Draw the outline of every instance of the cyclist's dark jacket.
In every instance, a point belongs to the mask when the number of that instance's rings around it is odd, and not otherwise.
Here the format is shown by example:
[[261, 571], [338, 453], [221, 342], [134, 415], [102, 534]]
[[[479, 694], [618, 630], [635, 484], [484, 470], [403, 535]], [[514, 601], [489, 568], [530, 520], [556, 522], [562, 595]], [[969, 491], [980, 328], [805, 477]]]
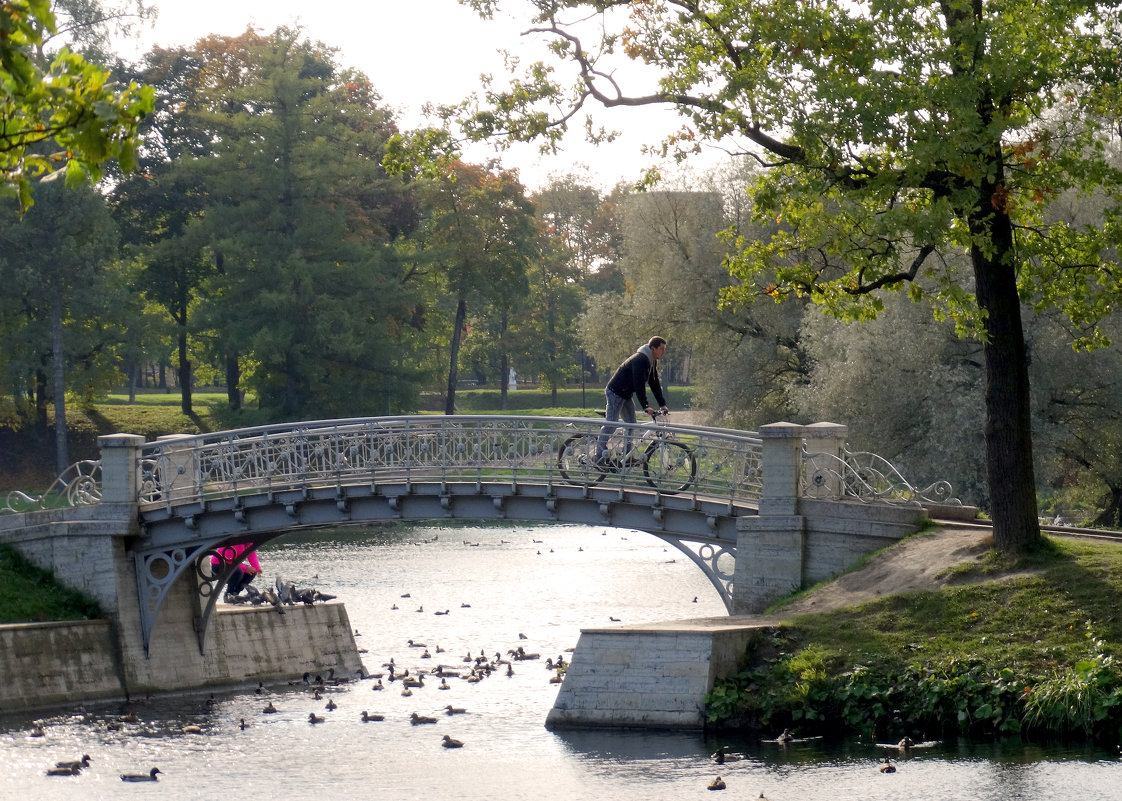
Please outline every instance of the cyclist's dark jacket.
[[650, 407], [645, 392], [645, 385], [649, 385], [659, 406], [667, 406], [662, 390], [655, 360], [649, 346], [643, 345], [618, 367], [607, 386], [612, 392], [624, 398], [629, 398], [636, 393], [643, 409]]

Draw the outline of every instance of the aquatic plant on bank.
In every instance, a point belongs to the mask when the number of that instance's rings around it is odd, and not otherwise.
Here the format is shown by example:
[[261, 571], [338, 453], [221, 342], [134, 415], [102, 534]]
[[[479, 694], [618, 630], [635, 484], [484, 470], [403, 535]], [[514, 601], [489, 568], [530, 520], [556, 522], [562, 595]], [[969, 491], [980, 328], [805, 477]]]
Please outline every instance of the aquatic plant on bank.
[[[789, 727], [803, 734], [838, 736], [858, 735], [871, 741], [895, 741], [905, 735], [918, 739], [937, 739], [955, 736], [982, 737], [1017, 735], [1046, 738], [1061, 736], [1113, 743], [1122, 739], [1122, 672], [1113, 656], [1103, 653], [1105, 642], [1093, 636], [1088, 626], [1089, 657], [1042, 674], [1006, 666], [994, 667], [969, 656], [908, 664], [896, 672], [867, 665], [844, 666], [840, 655], [814, 644], [747, 667], [717, 683], [705, 700], [708, 723], [715, 725], [752, 724], [772, 731]], [[777, 637], [781, 649], [785, 638], [781, 632]]]

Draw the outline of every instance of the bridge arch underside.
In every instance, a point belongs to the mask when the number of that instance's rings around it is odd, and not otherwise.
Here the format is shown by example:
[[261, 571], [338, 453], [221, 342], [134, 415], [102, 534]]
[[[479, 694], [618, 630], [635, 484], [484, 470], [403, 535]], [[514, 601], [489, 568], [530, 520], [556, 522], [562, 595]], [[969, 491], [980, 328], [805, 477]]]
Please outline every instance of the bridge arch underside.
[[616, 487], [521, 485], [508, 482], [412, 482], [391, 485], [335, 487], [214, 498], [188, 504], [141, 507], [140, 520], [144, 535], [130, 549], [135, 561], [145, 650], [168, 589], [185, 573], [191, 574], [199, 597], [198, 645], [203, 652], [207, 625], [226, 581], [237, 565], [214, 569], [210, 558], [222, 544], [249, 543], [259, 546], [285, 534], [301, 530], [389, 521], [476, 520], [505, 520], [603, 525], [644, 531], [675, 546], [706, 574], [730, 612], [738, 517], [757, 514], [756, 507], [697, 497]]

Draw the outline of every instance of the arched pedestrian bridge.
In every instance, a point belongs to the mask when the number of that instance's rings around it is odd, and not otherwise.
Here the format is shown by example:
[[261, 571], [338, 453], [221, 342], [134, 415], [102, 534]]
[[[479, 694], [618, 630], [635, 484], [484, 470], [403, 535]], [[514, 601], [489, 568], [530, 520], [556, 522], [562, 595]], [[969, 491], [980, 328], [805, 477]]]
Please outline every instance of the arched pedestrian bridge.
[[[261, 544], [294, 530], [382, 521], [434, 519], [556, 521], [640, 529], [675, 545], [706, 573], [729, 609], [748, 611], [763, 599], [844, 568], [854, 557], [905, 534], [926, 500], [944, 500], [949, 487], [917, 492], [886, 463], [869, 454], [852, 454], [844, 449], [845, 426], [776, 424], [754, 432], [663, 424], [620, 424], [613, 441], [616, 462], [602, 467], [593, 463], [602, 421], [580, 418], [427, 415], [293, 423], [192, 436], [169, 436], [147, 444], [135, 434], [101, 437], [102, 460], [67, 486], [78, 501], [99, 502], [122, 509], [140, 526], [125, 546], [135, 570], [143, 644], [147, 652], [159, 611], [181, 576], [190, 575], [200, 607], [195, 626], [201, 652], [220, 587], [236, 565], [215, 572], [211, 558], [224, 544]], [[902, 523], [867, 510], [901, 504], [910, 508]], [[862, 543], [838, 546], [847, 536]]]
[[[738, 517], [754, 514], [762, 486], [761, 437], [749, 432], [659, 424], [622, 425], [610, 443], [621, 449], [629, 436], [635, 448], [625, 467], [600, 468], [592, 464], [601, 422], [589, 419], [428, 415], [297, 423], [194, 436], [168, 437], [138, 448], [138, 514], [146, 538], [135, 549], [141, 597], [154, 600], [145, 628], [150, 629], [165, 592], [181, 573], [201, 564], [200, 591], [211, 593], [208, 553], [224, 543], [251, 542], [259, 545], [292, 530], [396, 520], [416, 521], [440, 519], [549, 521], [607, 525], [648, 531], [681, 549], [706, 573], [727, 606], [731, 599]], [[217, 599], [210, 597], [203, 627]]]

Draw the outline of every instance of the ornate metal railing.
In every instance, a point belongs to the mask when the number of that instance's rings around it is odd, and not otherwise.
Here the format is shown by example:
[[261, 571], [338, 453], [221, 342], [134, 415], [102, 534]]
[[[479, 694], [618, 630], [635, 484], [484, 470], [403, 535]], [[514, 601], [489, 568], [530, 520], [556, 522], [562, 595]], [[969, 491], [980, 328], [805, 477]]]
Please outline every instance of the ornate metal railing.
[[961, 500], [952, 497], [952, 485], [946, 481], [938, 481], [923, 489], [911, 485], [890, 462], [873, 453], [843, 451], [841, 455], [821, 452], [810, 453], [803, 447], [802, 496], [811, 498], [835, 500], [855, 499], [865, 503], [878, 502], [901, 505], [921, 506], [926, 504], [961, 505]]
[[0, 513], [13, 512], [17, 513], [72, 506], [95, 504], [101, 501], [101, 466], [99, 461], [83, 460], [72, 465], [57, 478], [43, 494], [35, 495], [16, 490], [9, 492], [5, 499], [5, 504], [0, 507]]
[[[602, 424], [598, 419], [574, 418], [426, 415], [313, 422], [259, 427], [213, 434], [165, 439], [142, 446], [139, 461], [140, 503], [169, 506], [214, 498], [368, 483], [375, 485], [393, 481], [573, 483], [561, 473], [558, 456], [565, 440], [578, 432], [596, 436]], [[762, 447], [756, 433], [688, 426], [663, 425], [665, 433], [688, 448], [696, 464], [696, 477], [681, 493], [755, 502], [762, 491]], [[601, 476], [599, 486], [634, 484], [650, 489], [633, 470]], [[622, 425], [638, 436], [652, 424]]]

